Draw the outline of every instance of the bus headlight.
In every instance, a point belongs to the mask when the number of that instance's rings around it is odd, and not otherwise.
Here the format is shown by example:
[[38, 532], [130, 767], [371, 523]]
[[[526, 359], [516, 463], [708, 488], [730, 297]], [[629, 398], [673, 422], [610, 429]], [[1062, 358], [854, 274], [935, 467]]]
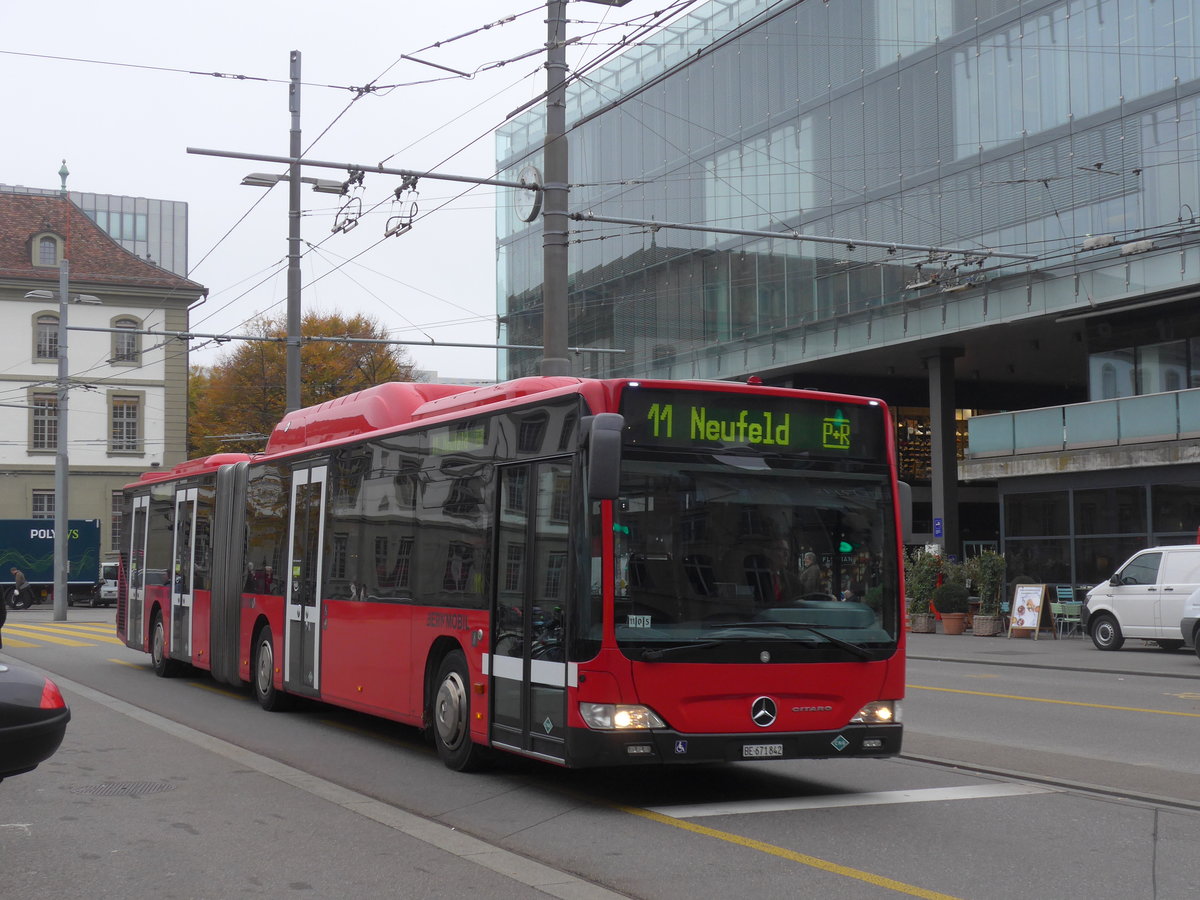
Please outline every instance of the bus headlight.
[[622, 731], [655, 728], [666, 728], [665, 724], [658, 715], [645, 706], [590, 703], [579, 703], [580, 713], [586, 724], [592, 729]]
[[901, 710], [899, 701], [873, 701], [860, 709], [856, 715], [851, 718], [851, 723], [872, 724], [890, 724], [899, 723], [901, 719]]

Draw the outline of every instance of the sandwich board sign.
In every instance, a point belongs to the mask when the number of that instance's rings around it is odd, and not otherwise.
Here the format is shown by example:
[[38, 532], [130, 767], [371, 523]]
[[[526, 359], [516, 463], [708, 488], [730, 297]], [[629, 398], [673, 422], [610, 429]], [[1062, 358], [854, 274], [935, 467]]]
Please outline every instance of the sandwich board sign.
[[1010, 616], [1008, 637], [1012, 637], [1015, 630], [1030, 630], [1034, 639], [1038, 638], [1045, 607], [1046, 584], [1022, 584], [1015, 587]]

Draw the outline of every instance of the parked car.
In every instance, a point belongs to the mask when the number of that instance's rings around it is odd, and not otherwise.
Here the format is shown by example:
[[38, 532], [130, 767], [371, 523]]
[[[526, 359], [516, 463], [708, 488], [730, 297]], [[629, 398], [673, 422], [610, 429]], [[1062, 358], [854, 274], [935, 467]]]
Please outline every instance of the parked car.
[[55, 753], [62, 741], [70, 718], [70, 711], [58, 687], [53, 681], [30, 671], [0, 663], [0, 779], [30, 771]]
[[1090, 589], [1084, 607], [1086, 628], [1097, 648], [1104, 650], [1119, 650], [1127, 637], [1156, 641], [1162, 649], [1173, 650], [1184, 645], [1180, 624], [1187, 599], [1200, 588], [1200, 545], [1148, 547], [1127, 560], [1109, 580]]

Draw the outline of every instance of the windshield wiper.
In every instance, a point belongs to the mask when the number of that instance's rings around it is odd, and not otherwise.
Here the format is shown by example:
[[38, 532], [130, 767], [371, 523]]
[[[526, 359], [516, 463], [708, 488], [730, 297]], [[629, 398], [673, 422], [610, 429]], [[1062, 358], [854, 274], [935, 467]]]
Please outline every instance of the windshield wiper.
[[823, 629], [804, 623], [793, 623], [798, 627], [824, 638], [833, 644], [865, 660], [873, 660], [873, 654], [867, 649], [859, 645], [834, 636]]
[[846, 641], [813, 624], [800, 622], [757, 622], [749, 621], [746, 622], [723, 623], [711, 626], [715, 628], [753, 628], [758, 629], [778, 627], [806, 630], [823, 638], [832, 644], [853, 654], [861, 659], [870, 660], [874, 658], [872, 653], [866, 648], [852, 642]]
[[649, 648], [643, 649], [641, 656], [641, 660], [650, 661], [659, 660], [665, 656], [676, 652], [688, 650], [705, 649], [721, 645], [724, 642], [718, 641], [707, 641], [701, 642], [675, 645], [663, 648]]

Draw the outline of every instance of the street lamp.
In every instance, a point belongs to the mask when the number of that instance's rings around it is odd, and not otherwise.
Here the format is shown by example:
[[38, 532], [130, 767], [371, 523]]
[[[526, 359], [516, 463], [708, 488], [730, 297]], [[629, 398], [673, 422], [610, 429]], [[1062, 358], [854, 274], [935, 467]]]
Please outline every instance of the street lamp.
[[[101, 299], [90, 295], [78, 295], [71, 299], [68, 292], [69, 261], [65, 257], [60, 261], [59, 274], [57, 342], [58, 364], [56, 418], [54, 565], [53, 620], [65, 621], [67, 617], [68, 582], [69, 577], [68, 538], [68, 473], [69, 469], [68, 432], [68, 358], [67, 329], [68, 307], [70, 302], [101, 304]], [[47, 290], [33, 290], [24, 295], [26, 299], [54, 300], [54, 292]]]
[[[299, 184], [311, 184], [314, 192], [344, 195], [347, 191], [347, 182], [298, 175], [294, 186], [292, 174], [251, 173], [242, 178], [241, 185], [270, 188], [281, 182], [289, 183], [288, 295], [287, 318], [287, 338], [285, 362], [286, 412], [291, 412], [300, 408], [301, 381], [300, 376], [300, 324], [301, 314], [299, 270], [300, 212]], [[298, 94], [293, 94], [293, 154], [298, 157]], [[293, 78], [299, 78], [299, 53], [294, 53]]]
[[[313, 177], [302, 176], [299, 181], [304, 184], [311, 184], [314, 192], [336, 194], [341, 195], [347, 193], [347, 183], [331, 179], [321, 179]], [[266, 187], [272, 187], [281, 182], [290, 182], [290, 177], [285, 174], [251, 173], [244, 177], [240, 183], [245, 186]]]

